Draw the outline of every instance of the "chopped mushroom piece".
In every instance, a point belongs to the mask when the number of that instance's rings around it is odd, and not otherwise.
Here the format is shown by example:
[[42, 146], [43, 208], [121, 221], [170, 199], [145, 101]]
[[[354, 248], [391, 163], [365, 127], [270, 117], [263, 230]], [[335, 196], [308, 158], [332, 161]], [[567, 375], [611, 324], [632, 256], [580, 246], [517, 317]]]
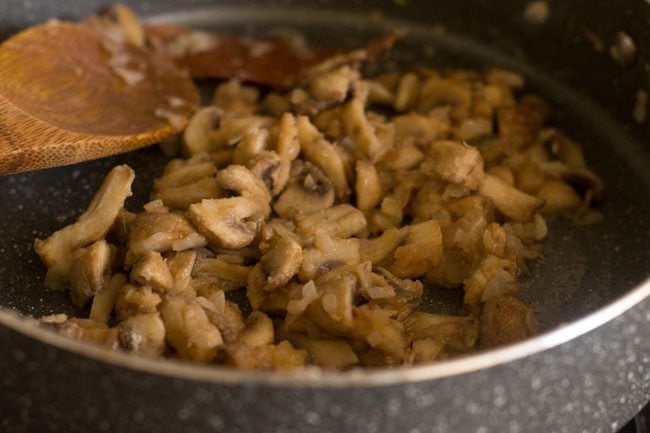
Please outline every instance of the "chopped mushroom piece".
[[422, 166], [422, 170], [427, 170], [431, 169], [446, 181], [462, 185], [470, 189], [477, 189], [483, 181], [484, 177], [483, 166], [483, 160], [480, 153], [476, 148], [460, 142], [454, 141], [437, 141], [431, 144], [430, 153], [430, 159], [424, 162]]
[[233, 154], [233, 164], [242, 165], [247, 165], [251, 158], [263, 151], [266, 147], [269, 139], [269, 131], [265, 128], [254, 128], [246, 133], [241, 140], [235, 147]]
[[249, 170], [245, 167], [240, 165], [231, 165], [217, 173], [217, 183], [225, 190], [234, 192], [255, 202], [259, 208], [263, 210], [264, 216], [268, 216], [271, 211], [270, 204], [271, 196], [262, 180], [256, 176]]
[[297, 274], [303, 261], [303, 251], [301, 246], [294, 240], [288, 237], [279, 236], [275, 236], [271, 241], [267, 250], [249, 276], [248, 284], [265, 291], [272, 291], [284, 286]]
[[279, 188], [283, 162], [281, 157], [277, 153], [268, 151], [263, 151], [253, 155], [246, 165], [254, 175], [258, 177], [265, 185], [268, 191], [272, 192]]
[[252, 348], [243, 343], [236, 343], [227, 345], [225, 349], [226, 353], [226, 363], [239, 369], [246, 370], [287, 371], [298, 369], [304, 367], [307, 355], [305, 351], [294, 349], [288, 341], [283, 341], [275, 345], [268, 345]]
[[490, 175], [486, 175], [484, 181], [479, 189], [479, 194], [490, 199], [496, 208], [504, 215], [516, 221], [523, 222], [530, 221], [536, 212], [543, 207], [544, 203], [542, 199], [526, 194], [519, 190], [511, 186], [494, 176]]
[[242, 314], [238, 306], [232, 302], [226, 300], [224, 292], [220, 290], [210, 294], [208, 299], [200, 297], [195, 299], [205, 311], [209, 319], [220, 331], [225, 343], [233, 343], [238, 337], [240, 332], [244, 326], [244, 322]]
[[113, 348], [117, 348], [117, 334], [115, 330], [110, 328], [105, 324], [96, 322], [89, 319], [72, 318], [68, 319], [66, 315], [60, 314], [61, 315], [48, 316], [41, 318], [39, 322], [52, 329], [56, 330], [62, 334], [74, 339], [81, 339]]
[[166, 348], [165, 337], [165, 327], [159, 313], [155, 313], [143, 314], [131, 316], [122, 322], [116, 327], [118, 343], [119, 347], [127, 351], [150, 357], [157, 357], [162, 356]]
[[201, 109], [191, 117], [185, 129], [183, 136], [184, 144], [187, 152], [191, 155], [212, 150], [212, 144], [208, 133], [218, 128], [221, 119], [222, 111], [218, 107], [210, 106]]
[[349, 187], [347, 182], [345, 168], [342, 160], [338, 152], [331, 143], [324, 139], [322, 134], [309, 120], [306, 116], [299, 116], [296, 123], [301, 151], [307, 160], [322, 170], [322, 171], [330, 180], [335, 188], [337, 197], [345, 199], [349, 193]]
[[98, 323], [108, 323], [111, 313], [114, 308], [116, 300], [120, 291], [127, 281], [127, 276], [122, 273], [117, 273], [112, 276], [108, 282], [108, 284], [98, 291], [93, 298], [89, 318]]
[[246, 286], [252, 268], [238, 263], [234, 263], [218, 258], [204, 258], [197, 261], [191, 273], [191, 287], [199, 294], [203, 296], [214, 289], [226, 291]]
[[366, 228], [366, 220], [362, 212], [351, 206], [346, 204], [331, 207], [328, 209], [312, 213], [298, 220], [297, 225], [297, 233], [305, 239], [310, 239], [315, 235], [317, 230], [323, 230], [331, 236], [343, 238], [348, 238], [360, 232]]
[[439, 224], [435, 220], [431, 220], [407, 227], [405, 244], [396, 248], [393, 254], [394, 262], [390, 265], [389, 270], [396, 276], [400, 278], [414, 278], [422, 275], [426, 273], [428, 269], [438, 264], [442, 258], [443, 251], [442, 234]]
[[368, 158], [373, 162], [378, 160], [387, 149], [384, 149], [376, 134], [376, 130], [367, 119], [364, 109], [364, 102], [360, 97], [356, 96], [345, 104], [341, 113], [341, 121], [348, 136], [354, 141], [360, 153]]
[[182, 358], [200, 362], [209, 362], [215, 359], [217, 352], [217, 348], [223, 344], [222, 336], [217, 327], [211, 323], [205, 312], [197, 302], [180, 297], [169, 296], [161, 303], [161, 316], [166, 332], [166, 339]]
[[217, 169], [211, 157], [205, 153], [198, 153], [186, 161], [182, 160], [174, 160], [168, 163], [162, 176], [154, 181], [152, 200], [159, 199], [167, 206], [173, 209], [187, 209], [191, 204], [199, 202], [204, 199], [220, 197], [220, 190], [214, 178]]
[[422, 312], [417, 312], [407, 318], [404, 323], [408, 334], [415, 340], [431, 339], [457, 352], [466, 352], [473, 348], [478, 339], [479, 329], [477, 320], [471, 317], [461, 317], [431, 314]]
[[355, 167], [355, 190], [357, 203], [357, 207], [362, 211], [366, 211], [372, 209], [378, 204], [381, 199], [382, 193], [382, 188], [379, 174], [375, 166], [370, 162], [362, 160], [357, 160]]
[[273, 205], [274, 210], [281, 216], [287, 215], [293, 212], [302, 212], [307, 214], [331, 207], [334, 203], [335, 199], [334, 190], [331, 181], [323, 174], [321, 170], [309, 163], [303, 164], [296, 164], [294, 179], [279, 197]]
[[183, 251], [201, 247], [206, 245], [206, 238], [196, 230], [186, 218], [181, 215], [172, 213], [161, 214], [143, 213], [137, 215], [129, 227], [130, 231], [128, 242], [131, 263], [149, 250], [163, 253], [169, 251]]
[[156, 312], [161, 300], [160, 295], [154, 292], [150, 286], [135, 286], [131, 284], [124, 284], [118, 292], [115, 302], [115, 307], [116, 317], [118, 321], [122, 321], [131, 316], [140, 314]]
[[88, 302], [88, 300], [107, 285], [112, 272], [112, 268], [116, 253], [115, 248], [103, 240], [95, 242], [86, 248], [78, 250], [74, 253], [75, 258], [73, 264], [70, 274], [70, 296], [77, 306], [82, 307]]
[[290, 177], [291, 163], [300, 154], [300, 145], [298, 139], [298, 133], [295, 118], [291, 113], [285, 112], [281, 117], [278, 126], [279, 129], [277, 138], [276, 151], [280, 157], [282, 162], [278, 176], [278, 181], [273, 191], [274, 196], [279, 194], [286, 185]]
[[254, 311], [245, 320], [243, 329], [239, 333], [237, 340], [252, 348], [255, 348], [274, 343], [274, 328], [273, 323], [269, 317], [264, 313], [260, 311]]
[[512, 296], [506, 295], [504, 296], [496, 297], [486, 302], [483, 308], [480, 318], [480, 343], [481, 347], [494, 347], [513, 343], [524, 339], [535, 334], [537, 330], [537, 322], [531, 309]]
[[328, 270], [347, 264], [353, 264], [360, 261], [359, 244], [359, 240], [354, 238], [342, 239], [331, 237], [328, 233], [323, 230], [317, 230], [314, 236], [314, 242], [312, 247], [303, 250], [303, 259], [299, 273], [299, 277], [301, 281], [306, 282], [314, 278], [318, 275]]
[[310, 362], [317, 366], [329, 369], [343, 369], [351, 367], [359, 363], [359, 359], [348, 342], [344, 339], [314, 339], [302, 334], [291, 333], [287, 337], [288, 341], [296, 348], [306, 350], [309, 357]]
[[35, 251], [48, 268], [45, 284], [48, 288], [59, 290], [64, 289], [69, 282], [70, 270], [73, 264], [74, 252], [104, 238], [115, 222], [126, 198], [131, 195], [131, 187], [134, 177], [133, 169], [125, 165], [114, 167], [108, 174], [85, 212], [80, 216], [76, 222], [56, 232], [45, 240], [37, 239], [34, 244]]
[[174, 279], [166, 263], [160, 253], [156, 251], [148, 251], [133, 266], [130, 276], [131, 280], [141, 284], [150, 286], [161, 293], [166, 293], [171, 289], [174, 283]]
[[165, 258], [165, 262], [173, 278], [173, 283], [170, 292], [179, 295], [184, 295], [184, 294], [192, 296], [194, 294], [191, 287], [192, 273], [197, 257], [196, 251], [190, 250], [191, 251], [173, 252], [168, 254]]
[[200, 203], [191, 205], [188, 210], [188, 215], [200, 232], [216, 245], [225, 248], [242, 248], [251, 243], [259, 230], [261, 222], [264, 217], [265, 209], [261, 203], [250, 198], [244, 197], [235, 197], [231, 198], [204, 200]]

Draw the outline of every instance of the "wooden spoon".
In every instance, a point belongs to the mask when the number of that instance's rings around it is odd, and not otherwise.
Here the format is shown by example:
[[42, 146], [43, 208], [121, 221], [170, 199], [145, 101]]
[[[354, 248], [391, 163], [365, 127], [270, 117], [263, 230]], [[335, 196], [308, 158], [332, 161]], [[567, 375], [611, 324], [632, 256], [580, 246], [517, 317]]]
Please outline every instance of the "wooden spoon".
[[166, 58], [128, 43], [89, 25], [53, 21], [26, 30], [10, 38], [0, 45], [0, 174], [5, 174], [68, 164], [124, 152], [158, 142], [182, 129], [188, 116], [199, 106], [198, 91], [187, 73], [181, 71]]

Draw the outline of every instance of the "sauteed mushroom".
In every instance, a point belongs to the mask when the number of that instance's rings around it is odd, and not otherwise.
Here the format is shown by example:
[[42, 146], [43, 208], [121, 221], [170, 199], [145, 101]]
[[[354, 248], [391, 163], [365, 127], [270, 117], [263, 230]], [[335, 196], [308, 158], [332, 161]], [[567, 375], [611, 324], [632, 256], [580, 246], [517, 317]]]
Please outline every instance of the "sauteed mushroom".
[[[364, 50], [332, 57], [300, 72], [292, 89], [259, 89], [233, 79], [218, 85], [211, 105], [196, 112], [184, 132], [185, 157], [170, 161], [154, 184], [153, 192], [141, 212], [132, 213], [123, 208], [134, 176], [129, 167], [115, 167], [80, 220], [34, 246], [49, 269], [45, 284], [54, 288], [69, 288], [74, 301], [81, 306], [94, 297], [89, 321], [50, 316], [42, 321], [69, 335], [146, 356], [174, 356], [199, 362], [220, 363], [242, 369], [283, 370], [315, 366], [338, 369], [422, 363], [517, 341], [537, 332], [533, 311], [517, 299], [518, 277], [528, 260], [538, 256], [549, 229], [544, 216], [557, 214], [594, 221], [596, 213], [587, 207], [602, 197], [603, 183], [588, 167], [580, 146], [557, 131], [543, 128], [549, 109], [536, 97], [518, 95], [523, 82], [520, 75], [501, 70], [441, 72], [425, 68], [371, 78], [362, 77], [357, 63], [371, 55]], [[442, 315], [422, 311], [423, 300], [441, 290], [462, 290], [462, 315]], [[184, 33], [165, 49], [189, 49], [206, 35]], [[138, 42], [137, 26], [131, 37]], [[246, 295], [248, 302], [234, 303]]]

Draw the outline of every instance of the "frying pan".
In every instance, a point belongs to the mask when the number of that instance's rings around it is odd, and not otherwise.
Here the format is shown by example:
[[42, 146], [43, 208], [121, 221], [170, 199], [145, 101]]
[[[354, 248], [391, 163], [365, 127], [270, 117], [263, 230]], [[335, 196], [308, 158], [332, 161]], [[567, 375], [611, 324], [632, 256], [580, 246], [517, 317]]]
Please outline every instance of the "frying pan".
[[[536, 309], [543, 331], [539, 336], [511, 346], [422, 367], [335, 373], [310, 372], [287, 376], [234, 371], [218, 367], [141, 359], [76, 342], [28, 323], [17, 314], [37, 316], [56, 312], [77, 313], [65, 295], [43, 289], [44, 268], [32, 251], [32, 241], [76, 219], [111, 166], [125, 162], [136, 168], [135, 200], [128, 204], [134, 208], [146, 197], [145, 192], [164, 164], [163, 154], [152, 148], [98, 161], [0, 178], [0, 306], [7, 308], [0, 312], [0, 431], [5, 432], [336, 432], [611, 432], [623, 426], [650, 398], [650, 176], [650, 119], [640, 124], [631, 116], [639, 89], [650, 90], [650, 6], [649, 2], [595, 0], [547, 1], [549, 16], [541, 21], [524, 14], [529, 2], [509, 0], [401, 1], [172, 1], [135, 1], [128, 2], [144, 17], [248, 34], [265, 34], [287, 26], [304, 32], [309, 39], [329, 45], [356, 45], [387, 28], [400, 27], [410, 30], [393, 55], [394, 64], [422, 63], [442, 67], [502, 65], [524, 73], [530, 88], [556, 106], [553, 122], [585, 146], [588, 161], [605, 180], [608, 190], [603, 223], [579, 228], [563, 220], [552, 221], [542, 257], [532, 262], [522, 281], [521, 297]], [[0, 37], [52, 17], [77, 19], [109, 5], [104, 0], [2, 0], [0, 7]], [[460, 299], [451, 292], [431, 296], [428, 309], [444, 312]], [[635, 49], [612, 57], [609, 46], [624, 41], [625, 34], [633, 38]]]

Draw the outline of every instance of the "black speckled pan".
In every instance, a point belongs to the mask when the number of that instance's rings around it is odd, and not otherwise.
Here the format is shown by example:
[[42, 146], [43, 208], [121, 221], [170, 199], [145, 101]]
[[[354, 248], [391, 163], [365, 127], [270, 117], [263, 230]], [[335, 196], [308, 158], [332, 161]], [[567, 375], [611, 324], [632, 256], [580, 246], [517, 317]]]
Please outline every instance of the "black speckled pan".
[[[554, 122], [585, 145], [588, 159], [608, 184], [603, 223], [579, 228], [563, 221], [553, 221], [542, 259], [535, 260], [523, 280], [522, 297], [536, 309], [545, 333], [521, 344], [418, 368], [286, 376], [239, 372], [221, 368], [140, 359], [75, 342], [28, 324], [12, 311], [35, 316], [57, 312], [76, 312], [65, 294], [47, 291], [41, 284], [45, 270], [32, 250], [32, 241], [72, 221], [83, 210], [109, 168], [124, 161], [137, 169], [136, 196], [128, 205], [137, 208], [153, 178], [160, 172], [166, 158], [155, 148], [73, 166], [0, 178], [0, 306], [9, 310], [0, 312], [0, 432], [298, 432], [423, 432], [481, 433], [564, 432], [615, 432], [650, 399], [650, 132], [650, 119], [639, 124], [631, 115], [639, 89], [650, 92], [650, 3], [642, 1], [548, 0], [549, 19], [536, 25], [525, 18], [526, 1], [504, 0], [408, 1], [213, 1], [135, 1], [127, 2], [150, 20], [169, 21], [242, 33], [264, 34], [278, 28], [297, 28], [317, 43], [353, 45], [396, 25], [410, 30], [405, 40], [398, 45], [393, 61], [402, 64], [424, 63], [440, 67], [503, 65], [523, 72], [531, 88], [556, 106]], [[0, 37], [51, 17], [80, 18], [109, 4], [99, 0], [1, 0], [0, 5]], [[637, 50], [630, 63], [615, 62], [608, 51], [621, 30], [633, 36]], [[430, 308], [445, 309], [438, 299]]]

